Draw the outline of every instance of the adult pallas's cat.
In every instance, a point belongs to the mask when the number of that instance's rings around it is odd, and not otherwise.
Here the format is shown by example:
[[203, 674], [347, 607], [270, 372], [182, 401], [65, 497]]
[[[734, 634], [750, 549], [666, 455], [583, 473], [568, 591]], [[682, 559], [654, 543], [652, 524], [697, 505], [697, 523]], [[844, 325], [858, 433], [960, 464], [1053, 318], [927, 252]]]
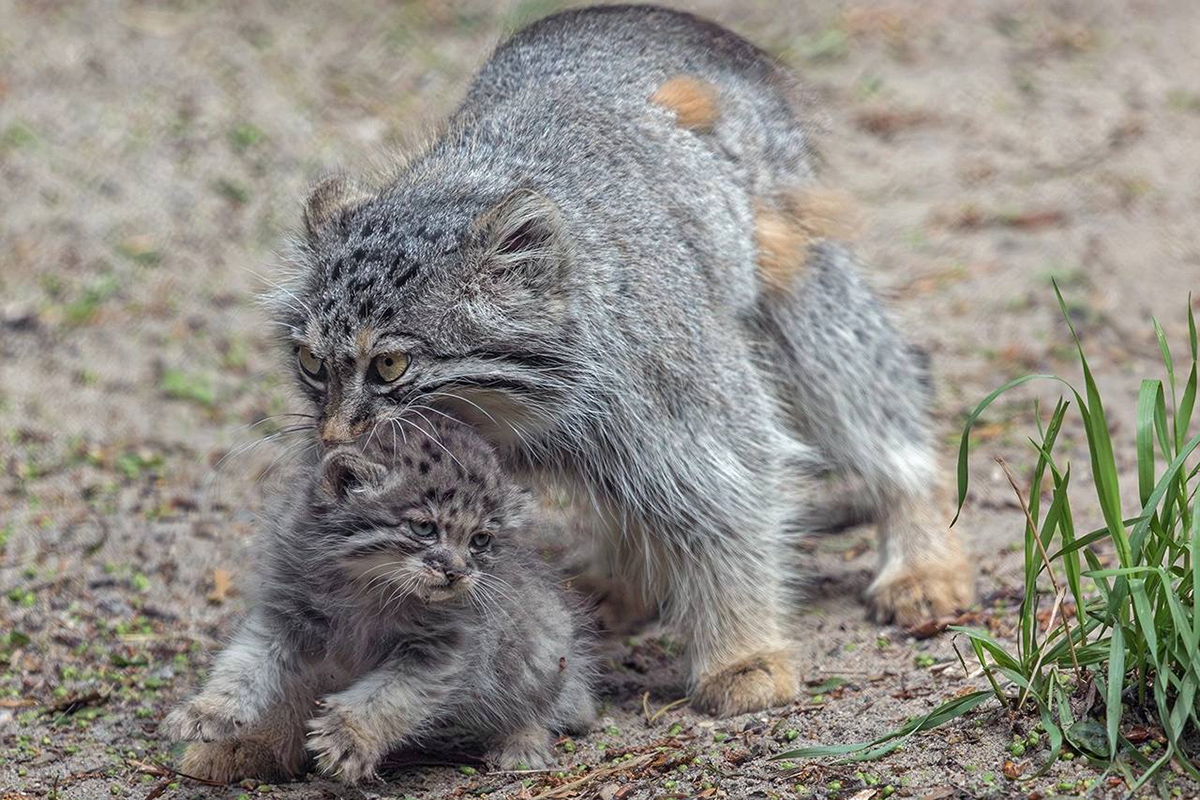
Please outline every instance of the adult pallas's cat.
[[762, 51], [727, 30], [688, 14], [647, 6], [602, 6], [555, 14], [513, 35], [481, 68], [460, 107], [431, 146], [411, 159], [386, 186], [369, 190], [341, 177], [320, 183], [308, 201], [295, 278], [277, 293], [276, 315], [294, 372], [316, 408], [320, 441], [334, 447], [433, 406], [466, 417], [501, 448], [507, 465], [557, 484], [587, 511], [618, 575], [635, 583], [688, 640], [695, 704], [723, 715], [789, 702], [799, 674], [784, 631], [787, 547], [806, 526], [813, 465], [853, 473], [868, 490], [864, 503], [880, 525], [882, 565], [867, 595], [876, 617], [910, 623], [965, 603], [971, 596], [971, 570], [934, 499], [940, 481], [930, 432], [928, 376], [922, 355], [904, 342], [858, 277], [852, 254], [826, 237], [821, 204], [814, 202], [808, 135], [789, 98], [789, 77]]

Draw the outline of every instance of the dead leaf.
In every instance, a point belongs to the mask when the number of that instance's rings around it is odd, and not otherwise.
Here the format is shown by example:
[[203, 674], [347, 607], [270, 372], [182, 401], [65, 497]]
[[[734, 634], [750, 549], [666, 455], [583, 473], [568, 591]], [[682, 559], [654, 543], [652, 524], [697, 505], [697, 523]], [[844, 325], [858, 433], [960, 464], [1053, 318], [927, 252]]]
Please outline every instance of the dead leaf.
[[942, 800], [954, 796], [956, 790], [952, 787], [939, 787], [921, 796], [920, 800]]
[[215, 605], [219, 605], [224, 603], [232, 588], [232, 583], [229, 572], [226, 570], [217, 568], [213, 571], [212, 580], [213, 588], [210, 592], [207, 597], [208, 602]]
[[868, 788], [859, 791], [850, 797], [849, 800], [870, 800], [876, 796], [879, 790], [874, 788]]
[[106, 702], [109, 696], [98, 691], [93, 691], [87, 693], [71, 696], [45, 706], [43, 713], [48, 714], [58, 713], [64, 715], [72, 714], [90, 705]]
[[0, 700], [0, 708], [19, 708], [37, 705], [37, 702], [31, 699], [15, 698], [4, 698]]
[[1035, 229], [1045, 227], [1057, 227], [1067, 223], [1067, 214], [1060, 210], [1050, 209], [1019, 213], [1017, 214], [1000, 216], [996, 221], [1001, 225], [1008, 227], [1022, 229]]
[[1003, 765], [1002, 770], [1006, 778], [1010, 780], [1016, 780], [1021, 774], [1023, 770], [1023, 767], [1019, 766], [1014, 762], [1010, 760], [1006, 760]]
[[949, 621], [944, 618], [942, 619], [931, 619], [914, 626], [906, 628], [906, 633], [917, 639], [925, 639], [932, 638], [946, 629]]
[[855, 124], [861, 130], [886, 140], [903, 130], [916, 128], [936, 121], [935, 116], [925, 109], [898, 109], [878, 108], [861, 111], [855, 117]]
[[1152, 739], [1164, 744], [1166, 740], [1161, 731], [1147, 726], [1139, 725], [1133, 725], [1124, 732], [1125, 737], [1133, 744], [1141, 744]]

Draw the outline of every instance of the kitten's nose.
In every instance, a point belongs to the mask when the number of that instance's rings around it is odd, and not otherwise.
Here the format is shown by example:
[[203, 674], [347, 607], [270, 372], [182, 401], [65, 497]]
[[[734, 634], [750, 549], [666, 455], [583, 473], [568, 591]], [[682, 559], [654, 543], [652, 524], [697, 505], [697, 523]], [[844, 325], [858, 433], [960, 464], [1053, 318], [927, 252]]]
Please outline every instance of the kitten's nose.
[[446, 568], [442, 570], [448, 584], [454, 584], [465, 575], [465, 571], [453, 568]]

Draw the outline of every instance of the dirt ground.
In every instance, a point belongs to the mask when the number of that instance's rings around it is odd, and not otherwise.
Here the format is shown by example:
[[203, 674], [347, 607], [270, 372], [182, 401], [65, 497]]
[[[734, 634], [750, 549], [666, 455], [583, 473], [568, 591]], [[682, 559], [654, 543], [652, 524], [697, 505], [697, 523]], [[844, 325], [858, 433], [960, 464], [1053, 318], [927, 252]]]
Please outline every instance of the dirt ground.
[[[719, 721], [670, 704], [683, 696], [674, 640], [655, 631], [612, 647], [603, 723], [588, 738], [559, 744], [561, 771], [526, 776], [492, 772], [466, 754], [416, 755], [361, 791], [316, 778], [289, 785], [208, 787], [166, 772], [175, 755], [155, 730], [167, 707], [189, 692], [243, 610], [248, 544], [263, 496], [282, 490], [271, 467], [287, 458], [268, 415], [295, 408], [253, 298], [280, 263], [276, 251], [297, 222], [305, 185], [330, 169], [370, 172], [419, 139], [454, 105], [472, 71], [506, 30], [558, 7], [551, 1], [351, 4], [0, 2], [0, 793], [4, 798], [327, 797], [869, 798], [1081, 795], [1120, 795], [1123, 790], [1076, 758], [1033, 780], [1010, 780], [1004, 767], [1033, 774], [1039, 750], [1015, 759], [1004, 747], [1032, 721], [1003, 715], [993, 703], [875, 763], [768, 762], [787, 747], [868, 739], [982, 682], [964, 673], [947, 634], [923, 640], [866, 622], [858, 599], [876, 557], [870, 529], [809, 543], [820, 575], [800, 622], [807, 693], [790, 708]], [[690, 6], [750, 37], [793, 66], [812, 91], [828, 183], [853, 195], [863, 214], [858, 246], [900, 320], [934, 354], [947, 465], [966, 411], [1000, 381], [1031, 370], [1078, 375], [1049, 281], [1057, 277], [1093, 359], [1125, 465], [1133, 464], [1132, 415], [1140, 377], [1161, 375], [1150, 315], [1182, 346], [1188, 292], [1200, 289], [1200, 4], [1162, 0], [841, 3], [814, 0]], [[993, 456], [1026, 463], [1032, 392], [995, 406], [976, 441], [973, 491], [960, 524], [979, 565], [977, 623], [1006, 638], [1015, 619], [1020, 516]]]

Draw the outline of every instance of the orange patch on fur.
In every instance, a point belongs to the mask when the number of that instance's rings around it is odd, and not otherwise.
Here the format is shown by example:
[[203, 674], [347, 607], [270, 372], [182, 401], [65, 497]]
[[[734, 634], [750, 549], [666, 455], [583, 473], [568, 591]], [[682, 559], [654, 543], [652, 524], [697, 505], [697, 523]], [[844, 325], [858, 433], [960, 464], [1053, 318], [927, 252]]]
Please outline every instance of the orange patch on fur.
[[706, 131], [711, 129], [719, 117], [717, 89], [711, 84], [691, 76], [681, 75], [666, 81], [650, 98], [651, 102], [673, 111], [676, 116], [676, 124], [689, 130]]
[[850, 238], [855, 226], [850, 218], [849, 205], [841, 195], [825, 190], [808, 190], [785, 197], [778, 209], [761, 203], [757, 204], [755, 212], [755, 240], [759, 251], [758, 260], [759, 272], [765, 284], [772, 290], [784, 290], [795, 284], [806, 268], [809, 248], [815, 241], [826, 238]]

